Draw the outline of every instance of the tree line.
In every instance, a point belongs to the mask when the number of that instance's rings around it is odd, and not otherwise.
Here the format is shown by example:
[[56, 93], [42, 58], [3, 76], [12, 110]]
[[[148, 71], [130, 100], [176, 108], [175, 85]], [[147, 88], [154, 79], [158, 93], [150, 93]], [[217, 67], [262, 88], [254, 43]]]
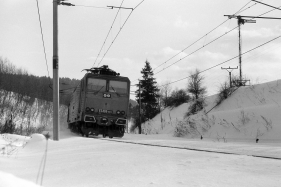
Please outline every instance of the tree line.
[[[33, 133], [40, 133], [52, 122], [52, 99], [53, 95], [52, 84], [52, 79], [45, 76], [40, 77], [29, 74], [27, 71], [16, 67], [8, 60], [0, 57], [0, 133], [9, 133], [14, 134], [29, 135]], [[64, 78], [59, 78], [65, 90], [66, 89], [74, 87], [78, 84], [79, 80]], [[71, 94], [60, 94], [60, 102], [61, 106], [60, 113], [65, 113], [65, 107], [62, 105], [68, 105]]]
[[[206, 105], [205, 100], [207, 92], [207, 88], [204, 84], [205, 77], [200, 73], [199, 68], [189, 72], [189, 76], [187, 80], [186, 88], [178, 89], [176, 88], [173, 90], [170, 82], [168, 81], [160, 86], [157, 83], [153, 72], [149, 62], [147, 60], [144, 67], [141, 71], [142, 77], [137, 85], [137, 90], [135, 91], [135, 95], [138, 105], [130, 108], [131, 113], [131, 117], [136, 119], [135, 125], [132, 126], [131, 131], [134, 131], [137, 127], [140, 134], [142, 130], [141, 124], [151, 119], [161, 112], [161, 111], [167, 107], [176, 107], [184, 103], [190, 103], [189, 107], [188, 107], [186, 112], [185, 117], [195, 114], [200, 111], [203, 110]], [[231, 84], [226, 81], [221, 84], [218, 89], [218, 93], [216, 102], [216, 106], [220, 104], [224, 100], [228, 98], [234, 91], [238, 89], [240, 85], [238, 76], [233, 76]]]
[[136, 128], [138, 128], [140, 134], [142, 130], [141, 127], [141, 123], [149, 120], [156, 116], [162, 110], [167, 107], [176, 107], [184, 103], [189, 102], [193, 102], [188, 109], [187, 115], [191, 115], [203, 109], [205, 100], [204, 101], [207, 91], [207, 87], [203, 86], [204, 78], [200, 73], [198, 69], [190, 73], [186, 89], [178, 89], [172, 90], [170, 82], [166, 82], [166, 84], [159, 86], [157, 83], [153, 72], [149, 62], [147, 60], [144, 67], [141, 71], [142, 77], [137, 85], [137, 89], [135, 92], [136, 100], [139, 104], [130, 110], [134, 112], [133, 116], [136, 120], [135, 126], [132, 126], [132, 131]]
[[[32, 98], [36, 98], [47, 101], [52, 102], [53, 94], [52, 85], [53, 81], [52, 78], [44, 76], [36, 76], [29, 74], [25, 69], [18, 68], [6, 59], [0, 58], [0, 89], [8, 92], [12, 92], [17, 93], [23, 96], [27, 96]], [[79, 84], [79, 80], [66, 78], [59, 78], [60, 86], [65, 90], [71, 88], [73, 88]], [[70, 94], [60, 94], [60, 104], [68, 105], [70, 97]]]

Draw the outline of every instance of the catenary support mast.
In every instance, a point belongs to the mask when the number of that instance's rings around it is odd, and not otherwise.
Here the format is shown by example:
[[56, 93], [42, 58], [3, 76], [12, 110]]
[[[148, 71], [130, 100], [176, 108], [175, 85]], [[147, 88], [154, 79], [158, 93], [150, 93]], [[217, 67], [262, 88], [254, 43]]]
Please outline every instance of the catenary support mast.
[[[242, 61], [241, 57], [242, 49], [241, 42], [242, 42], [240, 30], [241, 30], [241, 25], [247, 23], [256, 23], [256, 20], [252, 20], [257, 18], [262, 19], [281, 19], [281, 18], [271, 17], [267, 17], [251, 16], [245, 16], [227, 15], [223, 15], [226, 16], [230, 19], [232, 18], [236, 18], [238, 20], [238, 24], [239, 40], [239, 61], [240, 77], [239, 85], [241, 86], [245, 85], [245, 83], [249, 80], [243, 80], [242, 73]], [[243, 18], [251, 18], [250, 20]]]
[[58, 67], [59, 69], [58, 52], [58, 6], [59, 2], [55, 0], [53, 2], [53, 140], [58, 141], [59, 139], [59, 131], [60, 127], [59, 120], [59, 72]]

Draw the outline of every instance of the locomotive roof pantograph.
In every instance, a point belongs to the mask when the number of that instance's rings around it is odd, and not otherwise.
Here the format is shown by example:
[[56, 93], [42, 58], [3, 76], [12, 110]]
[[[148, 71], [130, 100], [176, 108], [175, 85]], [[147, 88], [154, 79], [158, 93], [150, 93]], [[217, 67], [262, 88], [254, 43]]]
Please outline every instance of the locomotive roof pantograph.
[[84, 70], [88, 72], [87, 73], [95, 74], [108, 75], [116, 76], [120, 76], [120, 73], [116, 73], [114, 70], [110, 69], [109, 69], [107, 65], [104, 65], [100, 67], [90, 68], [92, 69], [87, 69], [81, 70], [84, 71]]

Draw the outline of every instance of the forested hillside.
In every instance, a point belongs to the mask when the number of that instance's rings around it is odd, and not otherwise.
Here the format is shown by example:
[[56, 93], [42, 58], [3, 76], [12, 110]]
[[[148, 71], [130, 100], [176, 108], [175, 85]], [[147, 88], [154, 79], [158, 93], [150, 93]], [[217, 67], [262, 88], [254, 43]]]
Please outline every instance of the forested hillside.
[[[4, 91], [1, 94], [7, 95], [10, 91], [11, 92], [19, 94], [19, 100], [25, 96], [30, 97], [30, 99], [36, 98], [42, 100], [48, 101], [52, 101], [52, 86], [53, 80], [50, 78], [45, 76], [41, 77], [32, 75], [27, 72], [27, 71], [17, 68], [11, 63], [7, 60], [0, 57], [0, 90]], [[60, 78], [59, 83], [60, 81], [60, 104], [68, 105], [70, 97], [71, 88], [77, 87], [79, 80], [75, 79], [64, 78]], [[69, 92], [66, 95], [66, 90]]]
[[[52, 126], [52, 117], [53, 113], [52, 98], [52, 79], [48, 77], [41, 77], [32, 75], [22, 69], [16, 67], [6, 59], [0, 58], [0, 133], [12, 133], [24, 135], [29, 135], [33, 133], [41, 133], [43, 130]], [[64, 78], [60, 78], [60, 119], [61, 123], [66, 123], [67, 108], [72, 90], [79, 84], [79, 80]]]

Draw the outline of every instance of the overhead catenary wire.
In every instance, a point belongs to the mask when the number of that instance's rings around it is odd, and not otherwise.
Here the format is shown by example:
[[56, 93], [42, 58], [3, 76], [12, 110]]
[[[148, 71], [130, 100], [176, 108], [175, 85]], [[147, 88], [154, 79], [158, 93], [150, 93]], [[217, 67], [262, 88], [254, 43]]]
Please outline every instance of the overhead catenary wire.
[[[220, 38], [232, 31], [236, 29], [237, 28], [239, 27], [237, 26], [233, 28], [227, 32], [221, 35], [215, 39], [203, 46], [197, 49], [189, 54], [173, 63], [159, 71], [154, 74], [155, 75], [167, 69], [173, 65], [181, 61], [191, 55], [195, 53], [201, 49], [207, 46]], [[273, 9], [268, 11], [257, 16], [255, 17], [258, 17], [266, 14], [275, 10], [276, 10], [275, 8]], [[131, 82], [133, 82], [137, 80], [139, 79], [137, 79], [133, 81]], [[201, 40], [204, 36], [200, 38]], [[279, 7], [277, 8], [280, 8], [281, 6]], [[256, 18], [251, 18], [254, 19]]]
[[222, 37], [236, 29], [238, 26], [237, 26], [233, 28], [227, 32], [226, 32], [213, 40], [209, 42], [205, 45], [201, 47], [190, 53], [182, 58], [178, 60], [166, 67], [159, 71], [154, 74], [155, 75], [167, 69], [177, 63], [190, 56], [198, 51], [214, 42]]
[[[278, 36], [262, 44], [251, 49], [247, 51], [242, 53], [241, 56], [242, 56], [254, 50], [267, 44], [281, 37], [281, 35]], [[232, 57], [232, 58], [225, 61], [216, 65], [211, 67], [199, 72], [199, 74], [200, 74], [214, 68], [230, 61], [234, 59], [239, 57], [239, 55], [238, 55], [234, 57]], [[159, 86], [160, 87], [161, 87], [175, 83], [186, 79], [190, 77], [191, 77], [191, 75], [186, 77], [185, 77], [175, 81]]]
[[[67, 3], [62, 4], [61, 2], [62, 5], [73, 6], [77, 6], [93, 8], [101, 8], [108, 9], [119, 8], [119, 9], [110, 28], [110, 29], [100, 50], [93, 65], [93, 67], [94, 67], [98, 58], [99, 57], [102, 50], [111, 31], [117, 17], [120, 10], [121, 9], [131, 9], [132, 11], [140, 5], [144, 0], [139, 3], [135, 8], [126, 8], [122, 7], [122, 5], [124, 1], [125, 0], [123, 0], [120, 6], [120, 7], [109, 6], [105, 7], [92, 6], [80, 5], [76, 5], [69, 3], [65, 4]], [[130, 14], [123, 25], [120, 29], [110, 46], [107, 50], [102, 59], [99, 63], [98, 65], [100, 64], [104, 57], [107, 53], [117, 37], [127, 21], [130, 16], [132, 12]]]
[[[97, 60], [100, 55], [101, 52], [105, 44], [112, 29], [118, 15], [120, 11], [120, 9], [121, 8], [119, 8], [113, 21], [109, 30], [105, 39], [99, 52], [97, 56], [93, 65], [93, 67], [94, 67]], [[120, 7], [121, 7], [124, 1], [124, 0], [121, 2], [121, 3]], [[110, 8], [113, 9], [113, 8], [114, 7]]]
[[[273, 9], [272, 9], [264, 13], [257, 16], [257, 17], [260, 16], [264, 15], [277, 9], [275, 8]], [[280, 8], [281, 8], [281, 6], [277, 7]], [[253, 19], [254, 19], [254, 18], [253, 17]]]
[[272, 8], [274, 8], [280, 10], [281, 10], [279, 7], [275, 7], [268, 4], [263, 3], [255, 0], [252, 0], [252, 1], [262, 4], [266, 6], [268, 6]]
[[133, 11], [134, 10], [132, 10], [127, 18], [123, 24], [120, 28], [117, 34], [114, 38], [110, 45], [107, 49], [100, 61], [97, 66], [99, 66], [99, 65], [103, 60], [105, 56], [108, 52], [111, 47], [120, 33], [127, 21], [131, 15]]
[[145, 1], [143, 0], [133, 9], [135, 9], [139, 6]]
[[[41, 37], [42, 40], [44, 53], [45, 57], [45, 61], [47, 69], [47, 71], [49, 79], [50, 80], [49, 70], [48, 67], [47, 58], [45, 46], [43, 31], [42, 26], [40, 12], [38, 1], [39, 0], [36, 0], [37, 8], [37, 9], [39, 20], [40, 25]], [[51, 81], [50, 82], [51, 84]]]
[[139, 7], [144, 1], [145, 0], [143, 0], [134, 8], [132, 8], [130, 13], [127, 17], [125, 21], [121, 27], [120, 28], [118, 32], [114, 38], [110, 45], [104, 54], [102, 58], [98, 64], [97, 66], [99, 66], [100, 62], [101, 63], [105, 56], [108, 52], [109, 50], [112, 46], [116, 39], [119, 35], [122, 30], [130, 17], [135, 9]]
[[[229, 19], [229, 18], [227, 19], [208, 32], [198, 39], [192, 43], [176, 54], [170, 58], [153, 69], [152, 71], [154, 71], [158, 68], [165, 64], [169, 61], [171, 60], [189, 48], [200, 41], [200, 40], [204, 38], [211, 33], [217, 29], [222, 25], [231, 19]], [[232, 15], [235, 15], [242, 12], [246, 10], [246, 9], [242, 10], [245, 7], [250, 3], [251, 3], [252, 0], [251, 0], [247, 3], [234, 14]], [[256, 2], [255, 4], [247, 8], [247, 9], [257, 4]], [[207, 45], [202, 45], [204, 46], [199, 49], [201, 49]], [[136, 80], [132, 81], [133, 82], [139, 79], [138, 77]], [[165, 69], [167, 69], [166, 67]]]
[[233, 15], [236, 15], [243, 12], [248, 9], [256, 5], [258, 4], [256, 3], [255, 3], [252, 5], [244, 9], [244, 7], [245, 7], [250, 3], [253, 1], [251, 0], [239, 10]]

